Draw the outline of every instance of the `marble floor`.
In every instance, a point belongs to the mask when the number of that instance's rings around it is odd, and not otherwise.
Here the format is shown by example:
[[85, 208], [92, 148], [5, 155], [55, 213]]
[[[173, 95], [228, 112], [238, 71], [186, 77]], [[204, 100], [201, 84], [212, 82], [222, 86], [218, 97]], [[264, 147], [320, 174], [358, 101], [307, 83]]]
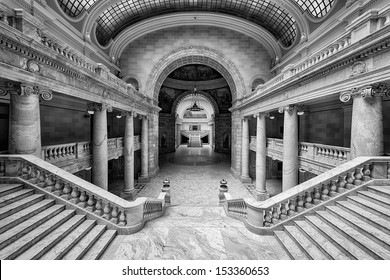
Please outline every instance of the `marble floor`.
[[[101, 259], [154, 259], [197, 259], [290, 259], [273, 236], [261, 236], [253, 234], [245, 228], [243, 223], [226, 216], [223, 208], [218, 206], [218, 191], [220, 178], [227, 180], [230, 194], [234, 197], [252, 198], [252, 187], [244, 185], [230, 174], [230, 160], [229, 155], [213, 153], [209, 145], [202, 148], [189, 148], [180, 145], [178, 152], [160, 156], [160, 173], [148, 183], [139, 190], [138, 196], [158, 197], [163, 180], [167, 177], [171, 182], [171, 202], [172, 206], [168, 208], [164, 216], [150, 222], [138, 233], [126, 236], [117, 236]], [[280, 191], [280, 182], [276, 181], [267, 182], [270, 186], [270, 192], [276, 193]], [[110, 187], [113, 192], [120, 192], [123, 184], [122, 180], [118, 180]]]

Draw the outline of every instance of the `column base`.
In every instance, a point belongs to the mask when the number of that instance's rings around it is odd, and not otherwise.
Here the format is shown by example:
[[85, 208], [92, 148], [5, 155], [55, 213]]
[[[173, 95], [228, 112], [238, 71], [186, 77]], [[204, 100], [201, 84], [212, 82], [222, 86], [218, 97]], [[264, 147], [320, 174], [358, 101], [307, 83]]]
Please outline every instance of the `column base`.
[[267, 191], [263, 192], [261, 192], [255, 191], [253, 194], [256, 200], [259, 201], [264, 201], [270, 198], [269, 193]]
[[138, 177], [138, 183], [148, 183], [150, 181], [150, 177], [148, 175], [144, 176], [142, 175]]
[[248, 177], [244, 176], [246, 177], [242, 176], [241, 175], [240, 180], [242, 183], [252, 183], [252, 179], [249, 177]]
[[235, 179], [239, 179], [240, 177], [240, 173], [238, 173], [232, 166], [230, 169], [230, 172]]
[[126, 200], [131, 201], [135, 200], [137, 194], [137, 190], [135, 189], [128, 191], [126, 190], [125, 192], [125, 190], [120, 193], [120, 197]]

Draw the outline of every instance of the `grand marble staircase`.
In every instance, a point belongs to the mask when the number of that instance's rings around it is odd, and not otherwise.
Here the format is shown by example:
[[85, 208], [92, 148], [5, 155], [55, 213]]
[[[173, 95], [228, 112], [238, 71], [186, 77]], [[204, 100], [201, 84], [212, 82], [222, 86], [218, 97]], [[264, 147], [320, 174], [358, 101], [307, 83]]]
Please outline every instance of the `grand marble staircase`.
[[2, 183], [0, 186], [0, 259], [98, 259], [117, 234], [117, 230], [108, 230], [106, 225], [97, 224], [97, 220], [89, 219], [85, 214], [78, 214], [75, 210], [69, 209], [64, 205], [57, 203], [55, 199], [45, 197], [45, 194], [39, 193], [33, 189], [26, 187], [22, 184], [13, 184]]
[[192, 135], [190, 138], [188, 145], [188, 147], [202, 147], [202, 143], [201, 139], [199, 135]]
[[346, 197], [346, 200], [335, 201], [334, 205], [329, 205], [309, 215], [304, 215], [302, 219], [295, 220], [293, 224], [284, 225], [282, 230], [274, 232], [274, 235], [292, 259], [334, 259], [338, 260], [343, 259], [390, 259], [390, 186], [367, 186], [366, 188]]

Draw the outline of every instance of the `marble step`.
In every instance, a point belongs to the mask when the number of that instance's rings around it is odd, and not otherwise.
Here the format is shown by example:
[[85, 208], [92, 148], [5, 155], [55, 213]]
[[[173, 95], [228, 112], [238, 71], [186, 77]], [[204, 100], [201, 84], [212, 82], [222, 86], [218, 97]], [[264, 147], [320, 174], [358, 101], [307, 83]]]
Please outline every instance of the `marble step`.
[[14, 202], [22, 199], [34, 193], [34, 190], [32, 189], [23, 189], [16, 191], [1, 197], [0, 198], [0, 207], [1, 207], [5, 206]]
[[375, 203], [379, 205], [390, 209], [390, 199], [369, 191], [358, 191], [358, 196], [363, 198], [371, 202]]
[[60, 213], [56, 215], [52, 218], [33, 230], [23, 236], [15, 241], [11, 244], [1, 250], [0, 251], [0, 259], [13, 259], [24, 251], [31, 246], [39, 241], [68, 220], [75, 215], [75, 210], [65, 210]]
[[335, 204], [340, 207], [347, 212], [353, 215], [374, 227], [389, 235], [390, 235], [390, 221], [386, 220], [381, 217], [366, 210], [365, 209], [358, 206], [347, 201], [339, 201]]
[[324, 260], [329, 259], [307, 238], [297, 227], [293, 226], [284, 226], [285, 231], [295, 242], [306, 255], [309, 259], [318, 260]]
[[85, 253], [89, 250], [99, 237], [103, 234], [106, 229], [106, 225], [97, 225], [85, 235], [63, 258], [65, 260], [77, 260], [82, 258]]
[[74, 245], [82, 238], [96, 225], [96, 221], [94, 220], [86, 220], [65, 237], [62, 241], [58, 243], [43, 255], [39, 258], [42, 260], [58, 260], [60, 259], [71, 250]]
[[345, 237], [334, 229], [329, 225], [316, 216], [305, 216], [305, 219], [316, 229], [320, 232], [333, 244], [342, 251], [345, 255], [351, 259], [364, 260], [371, 260], [374, 258], [368, 254], [359, 247]]
[[88, 251], [82, 258], [84, 260], [98, 260], [115, 237], [116, 235], [116, 230], [106, 230], [102, 235], [93, 245]]
[[56, 215], [65, 210], [65, 205], [53, 205], [53, 206], [41, 212], [25, 221], [6, 231], [0, 235], [0, 249], [10, 244], [28, 232], [39, 226]]
[[56, 201], [52, 200], [47, 199], [40, 201], [16, 213], [5, 218], [0, 221], [0, 233], [2, 233], [17, 225], [33, 216], [54, 205]]
[[325, 222], [329, 224], [336, 230], [343, 235], [352, 242], [376, 259], [390, 259], [390, 252], [375, 242], [347, 224], [327, 211], [317, 211], [316, 214]]
[[387, 198], [390, 199], [390, 187], [388, 186], [368, 186], [367, 189], [369, 191], [377, 194]]
[[44, 194], [34, 194], [18, 201], [5, 206], [0, 208], [0, 219], [4, 219], [4, 218], [17, 212], [38, 202], [44, 199], [45, 198]]
[[36, 243], [14, 259], [21, 260], [27, 260], [38, 259], [50, 249], [55, 245], [60, 242], [62, 242], [62, 239], [66, 236], [79, 225], [85, 220], [86, 216], [84, 215], [75, 215], [64, 223], [51, 232], [48, 236], [46, 236], [38, 242]]
[[0, 197], [4, 196], [13, 192], [18, 191], [22, 189], [23, 189], [23, 184], [0, 184]]
[[349, 196], [348, 198], [347, 196], [347, 201], [360, 207], [387, 220], [390, 221], [390, 209], [387, 208], [375, 203], [369, 201], [365, 199], [358, 196]]
[[295, 223], [300, 230], [313, 242], [314, 242], [318, 249], [319, 249], [326, 255], [328, 259], [339, 260], [345, 260], [350, 259], [337, 247], [324, 236], [309, 223], [310, 222], [297, 220]]
[[307, 260], [308, 258], [306, 255], [290, 236], [285, 232], [283, 231], [276, 231], [275, 230], [274, 235], [281, 245], [286, 251], [292, 259], [297, 260]]

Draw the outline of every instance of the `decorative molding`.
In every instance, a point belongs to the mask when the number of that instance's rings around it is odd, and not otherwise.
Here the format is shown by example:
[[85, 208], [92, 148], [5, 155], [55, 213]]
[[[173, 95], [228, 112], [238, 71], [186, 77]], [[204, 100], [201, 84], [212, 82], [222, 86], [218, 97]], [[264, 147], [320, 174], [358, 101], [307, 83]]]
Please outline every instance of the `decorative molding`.
[[21, 90], [20, 83], [7, 82], [5, 86], [4, 85], [0, 85], [0, 96], [5, 96], [9, 94], [21, 94]]
[[8, 94], [17, 94], [21, 96], [38, 95], [40, 95], [43, 100], [47, 101], [51, 100], [53, 96], [51, 90], [47, 88], [36, 85], [30, 84], [23, 84], [11, 82], [7, 82], [5, 86], [0, 86], [0, 96], [5, 96]]
[[261, 112], [253, 114], [254, 119], [255, 118], [268, 117], [271, 115], [268, 113]]
[[41, 68], [39, 64], [36, 60], [31, 59], [27, 61], [27, 70], [34, 73], [39, 73], [41, 72]]
[[369, 71], [367, 66], [365, 62], [363, 61], [358, 61], [353, 64], [351, 68], [351, 73], [350, 77], [356, 76], [362, 74], [363, 74]]
[[390, 85], [388, 84], [383, 83], [379, 83], [377, 84], [373, 84], [357, 88], [353, 88], [348, 91], [347, 91], [340, 93], [340, 98], [339, 96], [340, 101], [344, 102], [344, 103], [349, 101], [352, 97], [356, 97], [369, 98], [375, 97], [382, 96], [390, 97]]

